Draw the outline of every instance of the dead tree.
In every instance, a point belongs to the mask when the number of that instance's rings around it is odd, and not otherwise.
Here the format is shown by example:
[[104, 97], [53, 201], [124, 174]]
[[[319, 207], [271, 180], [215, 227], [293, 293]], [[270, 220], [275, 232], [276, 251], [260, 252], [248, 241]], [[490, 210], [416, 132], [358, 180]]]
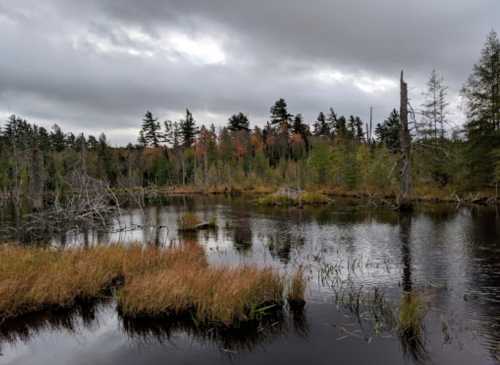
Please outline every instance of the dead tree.
[[400, 131], [401, 159], [400, 182], [400, 192], [398, 200], [398, 205], [400, 210], [412, 210], [411, 191], [412, 186], [411, 175], [411, 138], [408, 125], [408, 88], [403, 76], [403, 71], [401, 71], [400, 86], [400, 116], [401, 126]]

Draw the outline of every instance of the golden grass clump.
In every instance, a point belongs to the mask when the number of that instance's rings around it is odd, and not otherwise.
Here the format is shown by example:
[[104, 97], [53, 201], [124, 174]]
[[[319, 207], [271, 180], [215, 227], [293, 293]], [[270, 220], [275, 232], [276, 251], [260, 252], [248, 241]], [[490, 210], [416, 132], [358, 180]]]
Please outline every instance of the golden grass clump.
[[291, 306], [300, 306], [305, 304], [305, 300], [306, 280], [304, 276], [304, 271], [302, 267], [299, 268], [293, 275], [290, 280], [290, 284], [287, 296], [288, 301]]
[[297, 204], [296, 200], [292, 198], [285, 195], [279, 194], [268, 194], [257, 199], [257, 204], [263, 206], [289, 206]]
[[318, 205], [327, 204], [331, 203], [331, 199], [329, 197], [322, 193], [318, 192], [304, 192], [302, 193], [301, 193], [298, 199], [300, 203], [300, 204], [307, 205]]
[[410, 332], [416, 335], [420, 335], [422, 328], [424, 319], [427, 311], [427, 307], [424, 301], [421, 296], [415, 293], [406, 293], [402, 298], [399, 310], [399, 316], [398, 327], [401, 332]]
[[267, 306], [280, 304], [282, 300], [284, 282], [282, 276], [270, 268], [261, 269], [251, 266], [233, 268], [207, 267], [178, 264], [156, 272], [137, 277], [125, 284], [118, 297], [118, 303], [123, 314], [127, 316], [154, 316], [162, 314], [171, 314], [176, 315], [191, 314], [196, 321], [203, 322], [221, 322], [227, 324], [240, 321], [255, 319]]
[[[215, 322], [230, 325], [235, 322], [257, 319], [269, 309], [282, 306], [285, 278], [273, 269], [252, 266], [234, 267], [209, 267], [203, 247], [194, 243], [186, 242], [181, 245], [166, 249], [134, 245], [129, 247], [116, 245], [60, 250], [45, 248], [25, 248], [18, 246], [0, 246], [0, 319], [54, 307], [68, 307], [86, 299], [90, 300], [99, 298], [104, 295], [116, 293], [120, 311], [125, 316], [189, 315], [196, 322], [211, 323]], [[297, 273], [292, 285], [292, 291], [296, 297], [303, 298], [303, 288]], [[121, 286], [117, 292], [106, 290]]]
[[192, 245], [186, 245], [178, 248], [163, 250], [151, 247], [144, 248], [139, 246], [126, 247], [117, 245], [99, 246], [88, 249], [81, 248], [77, 249], [57, 250], [46, 248], [25, 248], [17, 246], [0, 246], [0, 317], [10, 317], [54, 306], [69, 306], [79, 299], [92, 299], [100, 296], [117, 281], [125, 279], [171, 265], [174, 261], [200, 266], [207, 263], [202, 247]]
[[199, 218], [198, 218], [196, 214], [189, 212], [182, 214], [178, 219], [178, 224], [179, 230], [183, 231], [187, 231], [196, 230], [198, 225], [202, 223], [201, 222]]

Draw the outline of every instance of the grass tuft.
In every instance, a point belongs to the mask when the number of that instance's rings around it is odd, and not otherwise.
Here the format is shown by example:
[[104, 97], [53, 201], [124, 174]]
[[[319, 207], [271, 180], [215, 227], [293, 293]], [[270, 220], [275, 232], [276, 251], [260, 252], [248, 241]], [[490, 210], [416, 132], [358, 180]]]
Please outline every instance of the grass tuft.
[[304, 276], [304, 271], [302, 267], [298, 267], [300, 268], [295, 272], [291, 278], [287, 297], [289, 304], [293, 307], [299, 307], [305, 305], [305, 300], [306, 280]]
[[178, 219], [178, 226], [180, 231], [192, 231], [197, 230], [198, 225], [202, 223], [201, 222], [197, 215], [193, 213], [189, 212], [182, 214]]
[[302, 192], [296, 197], [294, 197], [278, 193], [266, 195], [257, 199], [257, 204], [264, 206], [291, 206], [314, 205], [318, 205], [327, 204], [331, 203], [331, 199], [327, 196], [321, 193], [317, 192]]
[[189, 314], [198, 322], [220, 322], [226, 324], [256, 319], [260, 315], [264, 314], [263, 308], [269, 306], [276, 306], [281, 303], [283, 291], [283, 278], [277, 273], [270, 269], [259, 269], [255, 267], [221, 268], [201, 267], [180, 264], [155, 272], [136, 277], [125, 284], [118, 297], [118, 303], [122, 314], [130, 317], [143, 316], [156, 316], [164, 314], [178, 316]]
[[398, 325], [400, 332], [412, 333], [416, 335], [416, 336], [421, 334], [423, 321], [427, 311], [426, 305], [422, 298], [418, 294], [412, 293], [407, 293], [402, 297], [401, 304], [399, 310], [399, 320]]
[[318, 205], [327, 204], [331, 203], [331, 199], [327, 196], [321, 193], [317, 192], [304, 192], [300, 194], [299, 199], [298, 199], [301, 204], [306, 205]]

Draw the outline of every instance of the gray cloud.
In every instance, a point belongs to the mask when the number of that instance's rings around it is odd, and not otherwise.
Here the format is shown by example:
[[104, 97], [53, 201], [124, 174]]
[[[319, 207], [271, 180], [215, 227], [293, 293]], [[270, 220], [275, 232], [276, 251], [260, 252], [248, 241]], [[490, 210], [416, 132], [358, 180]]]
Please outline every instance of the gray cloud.
[[500, 23], [500, 3], [496, 0], [421, 0], [401, 1], [397, 0], [305, 1], [300, 0], [228, 1], [151, 0], [138, 2], [131, 0], [114, 1], [90, 0], [84, 2], [19, 0], [4, 0], [0, 5], [0, 117], [12, 112], [48, 125], [56, 122], [67, 129], [96, 133], [105, 130], [115, 144], [133, 140], [144, 110], [150, 109], [162, 118], [177, 118], [187, 106], [192, 109], [200, 122], [225, 123], [230, 113], [245, 111], [256, 124], [265, 122], [271, 104], [279, 97], [287, 98], [291, 113], [302, 112], [310, 121], [331, 105], [340, 113], [367, 116], [369, 105], [375, 105], [376, 119], [382, 119], [398, 102], [397, 77], [401, 68], [405, 68], [414, 102], [418, 103], [421, 90], [432, 67], [442, 72], [455, 96], [477, 58], [487, 33]]

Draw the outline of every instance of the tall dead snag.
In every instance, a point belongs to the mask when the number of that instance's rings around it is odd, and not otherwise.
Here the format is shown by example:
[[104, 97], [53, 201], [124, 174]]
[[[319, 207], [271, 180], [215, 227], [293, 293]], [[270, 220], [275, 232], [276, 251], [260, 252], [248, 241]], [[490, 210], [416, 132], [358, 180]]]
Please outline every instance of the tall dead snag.
[[400, 88], [400, 116], [401, 124], [400, 133], [401, 159], [400, 182], [400, 190], [398, 206], [400, 210], [412, 210], [411, 191], [411, 138], [408, 126], [408, 91], [407, 84], [404, 80], [403, 71], [401, 71]]

